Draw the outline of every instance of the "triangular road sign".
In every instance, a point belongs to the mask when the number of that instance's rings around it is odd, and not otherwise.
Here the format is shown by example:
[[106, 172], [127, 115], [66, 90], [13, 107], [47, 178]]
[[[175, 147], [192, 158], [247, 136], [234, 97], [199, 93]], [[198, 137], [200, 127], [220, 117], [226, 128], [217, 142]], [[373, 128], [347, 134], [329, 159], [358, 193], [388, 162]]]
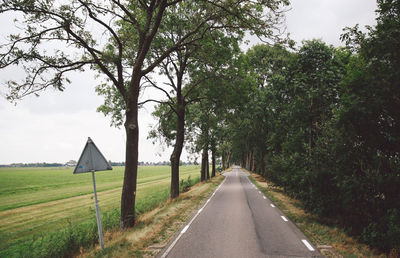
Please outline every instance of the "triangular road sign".
[[91, 139], [90, 137], [89, 137], [87, 142], [81, 155], [73, 173], [74, 174], [90, 172], [108, 170], [112, 170], [112, 167], [101, 153], [94, 143]]

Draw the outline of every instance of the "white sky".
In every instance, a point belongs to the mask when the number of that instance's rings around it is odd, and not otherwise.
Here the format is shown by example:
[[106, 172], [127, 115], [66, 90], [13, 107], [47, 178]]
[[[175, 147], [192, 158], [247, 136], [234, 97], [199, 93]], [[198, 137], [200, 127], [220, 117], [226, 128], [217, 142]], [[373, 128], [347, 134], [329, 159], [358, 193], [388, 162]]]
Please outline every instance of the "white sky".
[[[87, 138], [91, 137], [107, 159], [114, 161], [125, 161], [125, 131], [110, 127], [110, 119], [96, 112], [96, 108], [103, 103], [103, 99], [95, 93], [94, 89], [96, 82], [92, 72], [86, 72], [72, 76], [72, 82], [63, 93], [49, 90], [39, 97], [29, 96], [14, 106], [0, 96], [0, 164], [6, 164], [22, 162], [66, 162], [71, 159], [78, 160]], [[287, 14], [287, 29], [293, 39], [300, 44], [302, 40], [317, 38], [335, 46], [343, 45], [339, 39], [342, 29], [347, 26], [351, 27], [358, 23], [362, 27], [375, 24], [375, 18], [376, 0], [292, 0], [291, 10]], [[140, 132], [139, 161], [160, 161], [169, 160], [171, 150], [163, 146], [153, 145], [151, 140], [147, 140], [148, 128], [156, 123], [151, 116], [152, 107], [148, 104], [146, 108], [141, 110], [139, 116]], [[5, 72], [0, 72], [0, 95], [7, 91], [3, 81], [10, 79]], [[0, 16], [0, 21], [3, 25], [1, 31], [10, 22], [8, 18]], [[187, 160], [187, 154], [183, 154], [182, 160]], [[155, 93], [148, 92], [147, 96]], [[254, 41], [250, 44], [258, 43]]]

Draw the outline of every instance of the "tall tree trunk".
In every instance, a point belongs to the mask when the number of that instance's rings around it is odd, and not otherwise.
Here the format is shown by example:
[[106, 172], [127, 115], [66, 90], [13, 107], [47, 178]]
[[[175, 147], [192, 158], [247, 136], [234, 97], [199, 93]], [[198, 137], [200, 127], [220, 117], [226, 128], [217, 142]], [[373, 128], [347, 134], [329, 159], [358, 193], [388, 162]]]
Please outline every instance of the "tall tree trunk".
[[225, 168], [229, 168], [231, 166], [230, 161], [231, 153], [229, 150], [227, 158], [227, 167]]
[[225, 170], [226, 168], [226, 163], [227, 153], [224, 151], [223, 150], [222, 157], [222, 170]]
[[135, 202], [136, 192], [138, 161], [138, 137], [139, 133], [138, 120], [138, 111], [137, 104], [139, 92], [139, 81], [133, 86], [137, 86], [137, 91], [134, 92], [132, 98], [127, 102], [126, 119], [125, 124], [124, 124], [126, 132], [126, 149], [125, 168], [123, 185], [121, 199], [121, 213], [120, 224], [121, 228], [133, 227], [135, 223]]
[[246, 155], [246, 169], [249, 170], [250, 170], [250, 163], [251, 155], [251, 151], [248, 151]]
[[252, 160], [253, 150], [251, 150], [249, 151], [248, 160], [248, 170], [251, 171], [252, 171], [252, 161], [251, 163]]
[[208, 148], [206, 151], [206, 177], [208, 181], [210, 179], [209, 166], [209, 159]]
[[185, 70], [186, 64], [185, 62], [180, 62], [179, 71], [177, 71], [176, 97], [177, 101], [176, 110], [177, 119], [177, 123], [176, 127], [177, 131], [174, 149], [172, 153], [170, 158], [171, 164], [171, 182], [170, 199], [178, 198], [179, 194], [179, 171], [180, 157], [182, 152], [184, 141], [184, 136], [185, 114], [185, 108], [184, 97], [182, 94], [182, 89], [183, 75]]
[[255, 172], [256, 170], [256, 161], [255, 156], [256, 156], [253, 151], [252, 160], [252, 170], [251, 171]]
[[216, 153], [215, 146], [213, 146], [211, 152], [212, 150], [212, 170], [211, 177], [215, 177], [216, 173]]
[[179, 196], [179, 169], [180, 157], [182, 152], [184, 140], [184, 112], [185, 112], [184, 108], [183, 103], [182, 104], [178, 104], [178, 110], [177, 132], [176, 139], [173, 152], [172, 153], [170, 158], [171, 164], [171, 184], [170, 199], [173, 199]]
[[201, 171], [201, 181], [205, 181], [206, 179], [206, 171], [207, 161], [206, 152], [207, 152], [206, 148], [203, 148], [202, 154]]
[[260, 158], [260, 163], [261, 175], [264, 176], [265, 176], [266, 172], [265, 171], [265, 164], [264, 159], [265, 153], [264, 148], [261, 148], [260, 153], [261, 157]]

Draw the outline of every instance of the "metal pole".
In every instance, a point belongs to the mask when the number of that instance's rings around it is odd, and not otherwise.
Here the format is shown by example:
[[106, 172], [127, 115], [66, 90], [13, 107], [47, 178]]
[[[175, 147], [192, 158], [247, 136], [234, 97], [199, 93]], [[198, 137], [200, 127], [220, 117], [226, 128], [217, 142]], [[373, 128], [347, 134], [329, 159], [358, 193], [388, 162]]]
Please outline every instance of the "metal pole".
[[101, 248], [103, 251], [104, 249], [104, 241], [103, 237], [101, 221], [99, 208], [98, 204], [97, 193], [96, 189], [95, 178], [94, 171], [92, 171], [92, 175], [94, 191], [95, 201], [96, 214], [97, 222], [99, 237]]

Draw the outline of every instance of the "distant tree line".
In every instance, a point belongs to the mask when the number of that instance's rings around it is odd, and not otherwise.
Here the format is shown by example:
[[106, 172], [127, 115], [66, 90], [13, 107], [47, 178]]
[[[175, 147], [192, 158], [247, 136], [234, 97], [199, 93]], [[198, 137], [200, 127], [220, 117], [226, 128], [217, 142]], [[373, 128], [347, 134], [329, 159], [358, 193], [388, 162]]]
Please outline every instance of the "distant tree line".
[[[144, 162], [142, 161], [137, 164], [140, 166], [170, 166], [171, 164], [171, 162], [170, 161], [166, 161], [150, 162]], [[189, 165], [197, 165], [197, 163], [196, 162], [186, 161], [188, 162], [180, 161], [180, 166]]]
[[[65, 163], [48, 163], [44, 162], [40, 163], [18, 163], [6, 164], [0, 165], [0, 167], [52, 167], [75, 166], [77, 162], [72, 163], [70, 160], [69, 162]], [[149, 162], [139, 161], [138, 164], [140, 166], [170, 166], [170, 162], [168, 161]], [[125, 162], [116, 162], [110, 161], [108, 162], [112, 165], [110, 166], [125, 166]], [[197, 163], [196, 162], [186, 161], [188, 162], [181, 161], [180, 164], [181, 166], [186, 165], [197, 165]]]
[[6, 165], [0, 165], [0, 167], [60, 167], [65, 166], [65, 163], [49, 163], [43, 162], [41, 163], [14, 163]]

